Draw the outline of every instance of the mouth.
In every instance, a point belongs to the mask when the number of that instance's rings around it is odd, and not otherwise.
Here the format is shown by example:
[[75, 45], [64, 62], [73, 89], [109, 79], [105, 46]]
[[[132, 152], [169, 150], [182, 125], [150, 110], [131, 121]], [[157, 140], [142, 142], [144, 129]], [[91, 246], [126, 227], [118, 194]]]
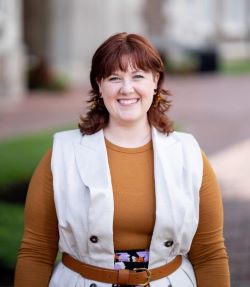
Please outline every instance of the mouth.
[[123, 106], [127, 106], [135, 104], [139, 101], [139, 98], [132, 98], [130, 99], [119, 99], [117, 100], [119, 104]]

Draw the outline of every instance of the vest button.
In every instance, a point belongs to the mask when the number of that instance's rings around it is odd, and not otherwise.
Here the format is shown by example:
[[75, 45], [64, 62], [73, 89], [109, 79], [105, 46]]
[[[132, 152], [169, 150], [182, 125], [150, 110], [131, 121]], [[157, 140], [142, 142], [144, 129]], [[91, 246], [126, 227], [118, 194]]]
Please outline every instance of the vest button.
[[[90, 241], [93, 243], [97, 243], [98, 241], [98, 237], [94, 235], [93, 234], [90, 238]], [[92, 285], [92, 287], [93, 287], [93, 286]]]
[[96, 287], [98, 286], [94, 283], [92, 283], [92, 285], [91, 283], [89, 287]]
[[171, 247], [173, 245], [173, 241], [171, 240], [166, 241], [164, 244], [166, 247]]

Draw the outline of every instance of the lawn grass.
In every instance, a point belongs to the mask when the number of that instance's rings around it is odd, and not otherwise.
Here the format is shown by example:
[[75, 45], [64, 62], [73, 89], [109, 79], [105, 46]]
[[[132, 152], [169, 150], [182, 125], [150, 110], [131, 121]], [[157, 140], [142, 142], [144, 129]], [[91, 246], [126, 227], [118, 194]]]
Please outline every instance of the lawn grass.
[[13, 182], [16, 182], [24, 180], [29, 177], [33, 169], [34, 169], [43, 153], [51, 146], [51, 133], [41, 133], [32, 135], [20, 137], [2, 141], [0, 143], [0, 156], [1, 160], [0, 165], [0, 186]]
[[[54, 130], [48, 130], [16, 137], [5, 139], [0, 141], [0, 159], [1, 157], [0, 166], [0, 193], [4, 186], [25, 181], [29, 179], [38, 163], [47, 150], [52, 146], [53, 135], [58, 129]], [[59, 129], [62, 130], [66, 130], [64, 129]]]
[[16, 261], [17, 254], [22, 236], [23, 232], [23, 207], [22, 205], [6, 203], [0, 202], [0, 247], [1, 245], [0, 252], [0, 261], [4, 263], [5, 267], [14, 268]]

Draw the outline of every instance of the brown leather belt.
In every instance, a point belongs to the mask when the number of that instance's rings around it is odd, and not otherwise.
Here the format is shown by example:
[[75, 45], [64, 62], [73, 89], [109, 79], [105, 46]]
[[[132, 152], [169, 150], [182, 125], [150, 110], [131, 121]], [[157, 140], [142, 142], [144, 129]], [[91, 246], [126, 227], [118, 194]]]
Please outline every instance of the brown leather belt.
[[75, 259], [66, 253], [63, 253], [62, 261], [65, 266], [74, 271], [78, 273], [85, 278], [88, 279], [105, 283], [117, 284], [122, 285], [137, 285], [146, 286], [149, 282], [160, 279], [169, 275], [179, 268], [182, 262], [182, 256], [180, 255], [176, 256], [171, 262], [159, 267], [151, 269], [141, 268], [137, 268], [133, 270], [124, 269], [118, 270], [103, 268], [81, 262]]

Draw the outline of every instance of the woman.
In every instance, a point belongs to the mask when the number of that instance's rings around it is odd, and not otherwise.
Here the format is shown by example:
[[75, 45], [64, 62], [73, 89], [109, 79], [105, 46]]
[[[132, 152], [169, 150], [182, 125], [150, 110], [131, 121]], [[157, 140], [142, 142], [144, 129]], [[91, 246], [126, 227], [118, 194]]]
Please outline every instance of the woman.
[[[31, 181], [27, 198], [25, 212], [25, 230], [16, 268], [15, 286], [119, 286], [128, 285], [132, 286], [149, 285], [153, 287], [171, 286], [175, 287], [202, 286], [229, 286], [228, 260], [223, 239], [223, 221], [221, 195], [213, 172], [205, 155], [201, 151], [195, 139], [190, 135], [173, 131], [171, 123], [165, 114], [169, 107], [168, 92], [163, 88], [164, 74], [163, 65], [158, 53], [144, 37], [133, 34], [119, 33], [109, 38], [98, 48], [93, 57], [90, 78], [92, 87], [89, 110], [79, 125], [80, 130], [62, 132], [55, 135], [53, 149], [46, 154], [36, 170]], [[62, 260], [53, 268], [58, 248], [63, 254]]]

